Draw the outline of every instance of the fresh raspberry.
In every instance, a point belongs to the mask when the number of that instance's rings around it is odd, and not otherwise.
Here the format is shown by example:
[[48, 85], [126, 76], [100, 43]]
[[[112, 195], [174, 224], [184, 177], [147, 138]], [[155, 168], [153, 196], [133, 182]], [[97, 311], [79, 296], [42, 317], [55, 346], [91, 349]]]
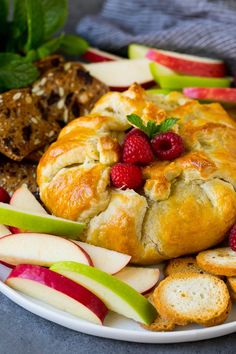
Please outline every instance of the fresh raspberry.
[[173, 132], [164, 132], [166, 133], [161, 133], [155, 136], [151, 141], [152, 147], [158, 159], [163, 160], [172, 160], [180, 156], [181, 154], [184, 150], [184, 146], [182, 138], [177, 134]]
[[126, 163], [116, 163], [111, 169], [111, 178], [112, 184], [117, 188], [127, 189], [125, 188], [133, 189], [137, 189], [142, 186], [143, 182], [142, 173], [141, 168], [135, 165], [130, 164]]
[[0, 202], [7, 203], [9, 203], [10, 199], [10, 196], [6, 190], [2, 187], [0, 187]]
[[235, 251], [236, 251], [236, 224], [235, 224], [230, 231], [229, 238], [229, 244], [232, 250]]
[[125, 140], [126, 140], [131, 136], [135, 135], [136, 136], [141, 136], [146, 139], [147, 139], [147, 135], [141, 130], [137, 128], [132, 128], [126, 135]]
[[123, 162], [128, 163], [135, 163], [143, 165], [146, 165], [150, 163], [154, 160], [154, 155], [152, 151], [151, 146], [146, 136], [144, 136], [137, 132], [135, 132], [126, 138], [124, 143], [123, 150], [123, 154], [122, 156]]

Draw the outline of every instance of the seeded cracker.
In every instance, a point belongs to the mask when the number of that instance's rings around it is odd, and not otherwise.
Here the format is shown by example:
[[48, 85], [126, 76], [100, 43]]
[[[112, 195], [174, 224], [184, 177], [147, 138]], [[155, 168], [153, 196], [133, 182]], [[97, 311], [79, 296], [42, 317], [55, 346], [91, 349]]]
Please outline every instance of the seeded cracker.
[[[54, 140], [59, 132], [60, 129], [59, 125], [54, 122], [49, 122], [43, 118], [37, 105], [38, 103], [36, 98], [32, 96], [29, 89], [23, 89], [19, 90], [12, 90], [2, 94], [0, 104], [0, 152], [11, 159], [16, 161], [20, 161], [33, 151], [49, 142]], [[50, 132], [50, 138], [46, 135]]]

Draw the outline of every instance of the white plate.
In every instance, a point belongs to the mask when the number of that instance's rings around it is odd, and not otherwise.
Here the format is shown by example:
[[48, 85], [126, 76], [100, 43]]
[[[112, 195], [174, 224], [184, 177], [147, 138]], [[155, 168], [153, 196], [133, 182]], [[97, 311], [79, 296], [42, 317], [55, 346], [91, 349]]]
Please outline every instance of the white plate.
[[179, 327], [179, 330], [168, 332], [153, 332], [142, 329], [139, 324], [112, 313], [107, 316], [104, 326], [93, 324], [56, 309], [48, 305], [14, 290], [3, 283], [10, 269], [0, 264], [0, 291], [14, 302], [27, 310], [39, 316], [68, 328], [84, 333], [96, 336], [120, 340], [144, 343], [172, 343], [194, 341], [213, 338], [236, 332], [236, 304], [234, 307], [227, 321], [222, 325], [206, 328], [202, 328], [198, 326]]

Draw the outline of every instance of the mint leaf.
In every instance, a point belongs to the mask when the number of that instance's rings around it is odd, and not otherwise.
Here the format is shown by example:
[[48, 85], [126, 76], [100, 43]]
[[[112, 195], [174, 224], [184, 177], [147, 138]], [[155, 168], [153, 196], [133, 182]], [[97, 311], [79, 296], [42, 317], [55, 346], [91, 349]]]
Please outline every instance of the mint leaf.
[[139, 116], [135, 114], [130, 114], [132, 115], [127, 115], [127, 118], [129, 122], [141, 130], [148, 135], [148, 128], [144, 125], [142, 120]]
[[14, 6], [13, 21], [15, 28], [17, 28], [19, 32], [22, 35], [24, 33], [26, 34], [27, 29], [26, 6], [25, 0], [14, 0]]
[[45, 43], [37, 49], [37, 59], [41, 59], [45, 57], [50, 55], [58, 50], [60, 50], [59, 49], [61, 45], [61, 41], [63, 37], [63, 34], [62, 36], [55, 38]]
[[179, 119], [175, 118], [169, 117], [171, 118], [168, 118], [160, 124], [159, 128], [159, 132], [165, 132], [171, 129], [173, 125], [175, 125], [178, 120]]
[[171, 117], [166, 119], [166, 120], [159, 124], [157, 124], [153, 121], [152, 120], [148, 121], [146, 127], [144, 124], [142, 120], [139, 116], [135, 114], [130, 114], [132, 115], [127, 115], [127, 118], [129, 122], [144, 132], [150, 139], [154, 138], [154, 136], [160, 133], [165, 132], [171, 129], [172, 127], [178, 120], [177, 118], [173, 118]]
[[64, 54], [71, 56], [76, 55], [80, 55], [86, 52], [86, 51], [89, 46], [88, 42], [82, 38], [78, 36], [74, 35], [64, 35], [61, 40], [60, 49], [60, 51]]
[[27, 29], [28, 33], [27, 35], [26, 52], [30, 50], [30, 49], [34, 49], [38, 47], [43, 41], [44, 35], [44, 21], [43, 10], [41, 2], [41, 0], [25, 0], [26, 11], [27, 23]]
[[16, 54], [8, 53], [0, 53], [0, 90], [3, 91], [11, 89], [16, 88], [26, 87], [38, 78], [39, 74], [37, 68], [31, 63], [24, 61], [24, 58]]
[[5, 66], [13, 62], [17, 62], [21, 60], [23, 58], [20, 55], [12, 53], [7, 53], [7, 52], [5, 53], [0, 53], [0, 67]]
[[57, 31], [61, 29], [64, 25], [66, 21], [68, 13], [67, 4], [67, 0], [41, 0], [41, 4], [43, 9], [44, 25], [44, 39], [48, 39]]
[[15, 43], [15, 47], [17, 51], [27, 53], [29, 50], [37, 48], [43, 42], [44, 34], [44, 21], [43, 10], [41, 0], [14, 0], [13, 30], [13, 38]]

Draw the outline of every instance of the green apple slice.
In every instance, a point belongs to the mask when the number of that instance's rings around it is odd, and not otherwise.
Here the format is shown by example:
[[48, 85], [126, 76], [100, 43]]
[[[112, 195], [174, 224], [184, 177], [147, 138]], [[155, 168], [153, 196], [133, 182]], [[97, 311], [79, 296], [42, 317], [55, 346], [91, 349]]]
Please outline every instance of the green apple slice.
[[142, 45], [136, 44], [133, 43], [128, 46], [128, 58], [131, 59], [140, 59], [145, 58], [147, 53], [150, 48]]
[[0, 224], [3, 224], [16, 227], [22, 229], [29, 231], [42, 233], [53, 234], [58, 236], [62, 236], [73, 239], [78, 239], [80, 234], [84, 228], [85, 224], [68, 220], [50, 215], [44, 214], [34, 213], [36, 212], [23, 211], [10, 205], [4, 203], [0, 203]]
[[64, 276], [85, 287], [99, 297], [110, 310], [129, 318], [147, 325], [153, 322], [157, 315], [155, 309], [148, 300], [131, 287], [120, 280], [96, 268], [75, 262], [57, 262], [50, 269]]
[[15, 267], [8, 276], [5, 282], [7, 285], [27, 295], [35, 298], [66, 312], [97, 324], [102, 325], [108, 310], [107, 308], [100, 299], [86, 288], [56, 273], [49, 270], [49, 269], [38, 266], [26, 264], [22, 264]]
[[202, 77], [192, 76], [180, 75], [175, 72], [174, 71], [154, 62], [150, 62], [150, 70], [153, 76], [155, 81], [159, 84], [161, 88], [168, 89], [181, 89], [187, 87], [229, 87], [232, 81], [231, 77], [220, 78], [216, 78]]
[[153, 88], [154, 89], [149, 89], [145, 91], [149, 94], [159, 95], [159, 94], [163, 95], [167, 95], [168, 94], [172, 91], [171, 89], [167, 89]]

